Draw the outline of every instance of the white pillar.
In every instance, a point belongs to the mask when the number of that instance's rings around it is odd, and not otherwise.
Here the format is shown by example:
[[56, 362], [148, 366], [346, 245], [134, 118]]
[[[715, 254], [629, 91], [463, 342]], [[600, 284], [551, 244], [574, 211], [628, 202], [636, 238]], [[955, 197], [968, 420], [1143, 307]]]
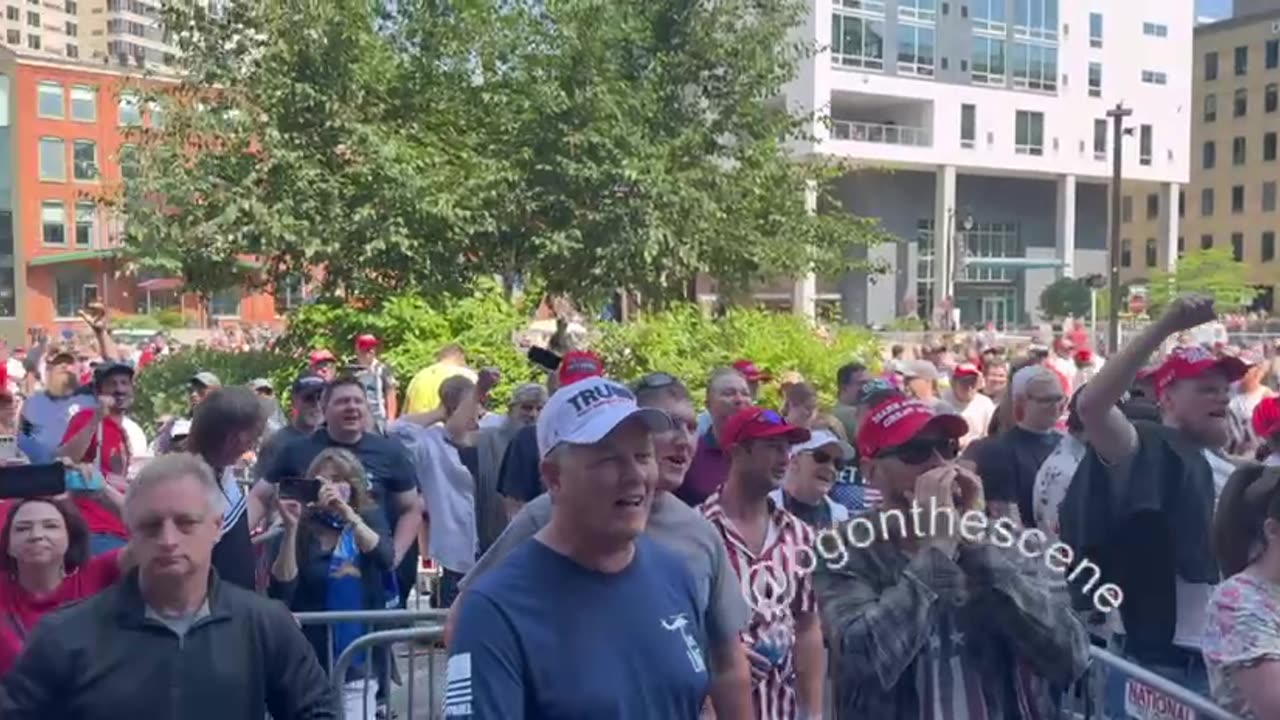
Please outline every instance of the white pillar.
[[1074, 260], [1076, 240], [1076, 176], [1068, 174], [1057, 177], [1057, 192], [1055, 237], [1056, 259], [1061, 263], [1057, 274], [1058, 278], [1074, 278]]
[[[804, 316], [811, 320], [816, 320], [816, 275], [812, 271], [794, 281], [792, 289], [792, 307], [795, 314]], [[811, 215], [817, 212], [817, 187], [815, 182], [811, 181], [807, 185], [805, 191], [805, 203], [806, 211]]]
[[956, 180], [956, 166], [939, 166], [936, 174], [933, 243], [933, 305], [935, 318], [940, 317], [939, 311], [950, 298], [950, 305], [954, 307], [954, 293], [952, 273], [952, 237], [954, 233]]
[[1161, 186], [1161, 202], [1163, 210], [1160, 216], [1160, 236], [1159, 240], [1165, 249], [1163, 269], [1169, 273], [1176, 269], [1178, 254], [1177, 240], [1180, 231], [1179, 202], [1180, 185], [1176, 183], [1166, 183]]

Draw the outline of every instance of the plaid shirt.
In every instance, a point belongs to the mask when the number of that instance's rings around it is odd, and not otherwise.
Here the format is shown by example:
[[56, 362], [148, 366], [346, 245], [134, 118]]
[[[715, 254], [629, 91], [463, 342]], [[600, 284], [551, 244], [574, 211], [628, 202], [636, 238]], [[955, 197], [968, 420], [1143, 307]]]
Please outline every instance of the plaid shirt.
[[916, 667], [943, 612], [954, 611], [955, 620], [965, 635], [966, 655], [976, 667], [989, 718], [996, 720], [1054, 718], [1059, 698], [1048, 685], [1060, 692], [1084, 672], [1088, 659], [1088, 639], [1065, 597], [1052, 593], [1046, 577], [1013, 551], [988, 544], [962, 545], [956, 563], [933, 548], [910, 557], [889, 542], [876, 542], [868, 548], [852, 550], [843, 565], [821, 560], [813, 577], [831, 657], [836, 713], [841, 720], [864, 718], [891, 720], [931, 717], [921, 712]]
[[[761, 644], [782, 645], [782, 654], [764, 680], [752, 689], [757, 720], [795, 720], [798, 711], [793, 664], [797, 616], [817, 612], [811, 575], [797, 567], [795, 560], [807, 563], [815, 543], [814, 530], [769, 499], [770, 522], [775, 532], [758, 555], [753, 553], [720, 505], [720, 494], [716, 491], [702, 504], [702, 512], [723, 537], [731, 566], [739, 579], [753, 614], [742, 641], [753, 648]], [[764, 588], [771, 589], [770, 597], [763, 602], [759, 596]]]

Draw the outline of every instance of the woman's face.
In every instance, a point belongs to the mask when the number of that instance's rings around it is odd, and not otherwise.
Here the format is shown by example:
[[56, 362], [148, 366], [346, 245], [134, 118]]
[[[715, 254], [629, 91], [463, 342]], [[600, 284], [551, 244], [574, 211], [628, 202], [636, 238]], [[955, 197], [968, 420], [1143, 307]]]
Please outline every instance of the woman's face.
[[332, 463], [326, 463], [318, 468], [315, 478], [332, 487], [340, 499], [345, 503], [350, 503], [352, 491], [349, 478]]
[[65, 519], [56, 507], [47, 502], [34, 501], [23, 504], [14, 517], [9, 538], [9, 554], [21, 565], [62, 564], [69, 542], [69, 537]]
[[816, 419], [818, 414], [817, 402], [815, 400], [807, 402], [789, 406], [787, 412], [785, 419], [789, 424], [795, 425], [801, 427], [810, 428], [812, 424]]

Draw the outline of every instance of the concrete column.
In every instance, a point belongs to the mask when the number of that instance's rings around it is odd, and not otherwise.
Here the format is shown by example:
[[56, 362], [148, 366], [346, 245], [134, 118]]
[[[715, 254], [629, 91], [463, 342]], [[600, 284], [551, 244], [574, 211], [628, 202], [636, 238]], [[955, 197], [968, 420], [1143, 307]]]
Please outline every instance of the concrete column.
[[[792, 307], [795, 314], [804, 316], [812, 320], [816, 320], [816, 276], [814, 272], [810, 272], [794, 281], [792, 291]], [[810, 180], [805, 190], [805, 203], [806, 211], [811, 215], [817, 212], [817, 184]]]
[[1162, 207], [1159, 224], [1159, 237], [1158, 241], [1164, 248], [1164, 257], [1163, 270], [1170, 272], [1176, 269], [1178, 254], [1177, 241], [1180, 230], [1179, 207], [1179, 201], [1180, 183], [1166, 183], [1161, 186], [1160, 199]]
[[1058, 278], [1074, 278], [1074, 260], [1076, 240], [1076, 176], [1068, 174], [1057, 177], [1057, 192], [1055, 237], [1056, 259], [1062, 263], [1057, 273]]
[[933, 296], [934, 318], [940, 317], [939, 310], [951, 299], [950, 305], [954, 305], [954, 287], [952, 269], [952, 237], [954, 233], [956, 182], [956, 166], [939, 166], [936, 173], [933, 245]]

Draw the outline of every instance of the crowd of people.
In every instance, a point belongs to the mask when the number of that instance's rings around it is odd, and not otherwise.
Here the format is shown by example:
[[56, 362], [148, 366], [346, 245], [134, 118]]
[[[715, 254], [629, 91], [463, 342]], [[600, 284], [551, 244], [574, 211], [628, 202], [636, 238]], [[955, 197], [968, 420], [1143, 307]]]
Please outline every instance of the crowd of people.
[[[20, 404], [4, 383], [14, 442], [1, 470], [64, 474], [63, 492], [5, 490], [0, 550], [0, 718], [238, 717], [307, 718], [388, 716], [396, 664], [386, 651], [356, 661], [335, 695], [328, 676], [332, 659], [369, 628], [361, 622], [299, 628], [288, 612], [403, 609], [427, 559], [441, 570], [432, 601], [444, 610], [448, 667], [442, 711], [448, 718], [1035, 718], [1055, 716], [1088, 671], [1091, 644], [1112, 650], [1245, 718], [1280, 718], [1280, 713], [1280, 408], [1271, 349], [1196, 345], [1188, 331], [1215, 318], [1211, 301], [1187, 296], [1105, 361], [1077, 328], [1018, 351], [982, 339], [891, 350], [885, 358], [850, 359], [828, 380], [770, 371], [742, 358], [697, 379], [659, 372], [618, 379], [588, 350], [570, 350], [548, 363], [544, 381], [516, 385], [503, 408], [490, 407], [497, 372], [469, 367], [465, 349], [448, 345], [401, 389], [370, 334], [354, 338], [350, 363], [317, 349], [289, 391], [285, 414], [265, 381], [226, 387], [209, 371], [189, 378], [190, 412], [165, 422], [151, 439], [129, 417], [141, 364], [116, 361], [105, 316], [87, 314], [100, 354], [86, 359], [52, 344], [41, 349]], [[1077, 580], [1086, 566], [1118, 590], [1109, 608]], [[253, 537], [270, 526], [266, 572], [261, 572]], [[776, 382], [782, 402], [775, 409], [760, 402], [761, 390]], [[825, 408], [820, 383], [830, 381], [836, 403]]]

